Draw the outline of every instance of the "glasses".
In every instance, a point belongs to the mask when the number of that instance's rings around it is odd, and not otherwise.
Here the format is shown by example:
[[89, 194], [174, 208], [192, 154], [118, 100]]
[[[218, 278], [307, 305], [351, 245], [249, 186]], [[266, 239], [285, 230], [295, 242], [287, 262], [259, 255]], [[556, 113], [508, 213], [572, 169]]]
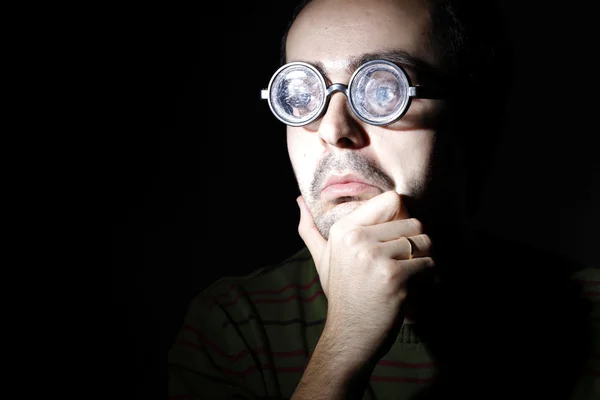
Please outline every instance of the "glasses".
[[358, 118], [371, 125], [389, 125], [401, 118], [407, 111], [413, 98], [443, 99], [441, 91], [431, 88], [411, 85], [407, 74], [403, 68], [387, 60], [373, 60], [363, 64], [352, 74], [348, 85], [337, 83], [327, 86], [323, 75], [312, 65], [302, 62], [287, 63], [276, 71], [270, 81], [267, 89], [261, 90], [261, 98], [267, 100], [271, 110], [278, 119], [289, 126], [301, 126], [309, 124], [319, 118], [324, 112], [331, 95], [336, 92], [342, 92], [347, 98], [351, 109]]

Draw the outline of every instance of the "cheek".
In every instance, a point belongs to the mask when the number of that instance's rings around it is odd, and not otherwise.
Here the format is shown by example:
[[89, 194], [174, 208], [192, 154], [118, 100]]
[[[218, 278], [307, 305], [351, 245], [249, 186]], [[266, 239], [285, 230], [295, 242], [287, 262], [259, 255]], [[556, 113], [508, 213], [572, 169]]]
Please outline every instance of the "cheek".
[[298, 166], [302, 164], [302, 159], [306, 158], [306, 153], [303, 149], [302, 142], [300, 139], [298, 134], [293, 131], [293, 128], [287, 127], [287, 145], [288, 155], [295, 171]]
[[411, 166], [417, 171], [426, 171], [429, 167], [433, 151], [435, 134], [431, 131], [418, 131], [409, 145], [412, 146], [411, 151], [406, 156]]
[[300, 184], [305, 181], [309, 180], [312, 172], [316, 163], [316, 155], [315, 151], [311, 151], [311, 141], [309, 137], [310, 133], [304, 132], [298, 132], [299, 128], [287, 127], [287, 146], [289, 158], [296, 177]]
[[413, 131], [405, 131], [387, 132], [386, 139], [381, 141], [379, 145], [381, 149], [379, 159], [381, 167], [382, 165], [392, 177], [396, 183], [397, 191], [404, 194], [408, 189], [409, 185], [422, 184], [425, 180], [429, 171], [433, 149], [435, 132], [427, 130], [417, 130]]

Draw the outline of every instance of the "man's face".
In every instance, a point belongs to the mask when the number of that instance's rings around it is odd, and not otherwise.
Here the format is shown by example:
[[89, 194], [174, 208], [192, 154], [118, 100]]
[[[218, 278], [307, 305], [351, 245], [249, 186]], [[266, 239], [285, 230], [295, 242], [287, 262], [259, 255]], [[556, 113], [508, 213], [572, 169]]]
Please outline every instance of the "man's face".
[[[334, 93], [322, 118], [308, 125], [300, 127], [287, 127], [287, 141], [289, 154], [301, 193], [322, 235], [326, 238], [333, 223], [369, 199], [385, 191], [394, 190], [403, 195], [418, 199], [426, 188], [438, 122], [445, 107], [443, 100], [413, 99], [408, 111], [399, 121], [387, 126], [372, 126], [362, 121], [352, 113], [346, 97], [341, 93]], [[352, 73], [351, 62], [366, 54], [401, 51], [420, 63], [436, 68], [434, 49], [430, 43], [430, 21], [425, 2], [416, 0], [401, 1], [383, 0], [376, 1], [314, 0], [300, 14], [289, 31], [286, 47], [286, 62], [302, 61], [318, 65], [326, 74], [325, 78], [328, 83], [348, 83]], [[412, 66], [410, 58], [406, 63], [392, 60], [406, 69], [412, 85], [425, 84], [418, 67]]]

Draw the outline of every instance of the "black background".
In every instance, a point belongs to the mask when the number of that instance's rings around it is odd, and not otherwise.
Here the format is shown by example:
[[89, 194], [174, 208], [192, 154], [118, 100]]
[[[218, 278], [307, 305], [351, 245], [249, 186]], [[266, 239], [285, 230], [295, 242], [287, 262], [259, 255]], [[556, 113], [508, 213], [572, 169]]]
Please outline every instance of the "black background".
[[[284, 126], [274, 119], [260, 94], [278, 65], [279, 40], [292, 7], [286, 2], [268, 1], [218, 6], [212, 9], [142, 8], [121, 13], [121, 29], [112, 66], [123, 89], [112, 98], [115, 114], [123, 118], [112, 130], [110, 195], [112, 203], [112, 331], [114, 335], [116, 398], [166, 398], [166, 353], [179, 328], [190, 300], [197, 292], [220, 276], [243, 274], [263, 265], [276, 263], [303, 245], [297, 234], [298, 212], [295, 200], [297, 189], [287, 155]], [[512, 95], [509, 123], [500, 147], [478, 219], [480, 229], [502, 237], [510, 237], [539, 250], [563, 256], [582, 264], [599, 267], [593, 249], [598, 240], [599, 161], [596, 146], [598, 105], [595, 99], [598, 89], [593, 53], [595, 46], [592, 13], [545, 4], [543, 9], [513, 1], [509, 3], [511, 29], [517, 50], [517, 82]]]

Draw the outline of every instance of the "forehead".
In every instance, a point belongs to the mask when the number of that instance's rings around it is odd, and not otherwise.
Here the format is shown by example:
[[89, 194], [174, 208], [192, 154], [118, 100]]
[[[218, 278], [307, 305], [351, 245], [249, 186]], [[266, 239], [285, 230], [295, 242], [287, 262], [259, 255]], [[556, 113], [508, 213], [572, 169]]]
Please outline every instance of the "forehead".
[[297, 17], [288, 34], [286, 45], [286, 61], [303, 61], [321, 65], [327, 72], [348, 71], [352, 62], [366, 54], [371, 54], [400, 52], [422, 63], [433, 66], [435, 59], [430, 41], [430, 33], [431, 27], [427, 2], [420, 0], [361, 0], [357, 1], [341, 0], [312, 0]]

